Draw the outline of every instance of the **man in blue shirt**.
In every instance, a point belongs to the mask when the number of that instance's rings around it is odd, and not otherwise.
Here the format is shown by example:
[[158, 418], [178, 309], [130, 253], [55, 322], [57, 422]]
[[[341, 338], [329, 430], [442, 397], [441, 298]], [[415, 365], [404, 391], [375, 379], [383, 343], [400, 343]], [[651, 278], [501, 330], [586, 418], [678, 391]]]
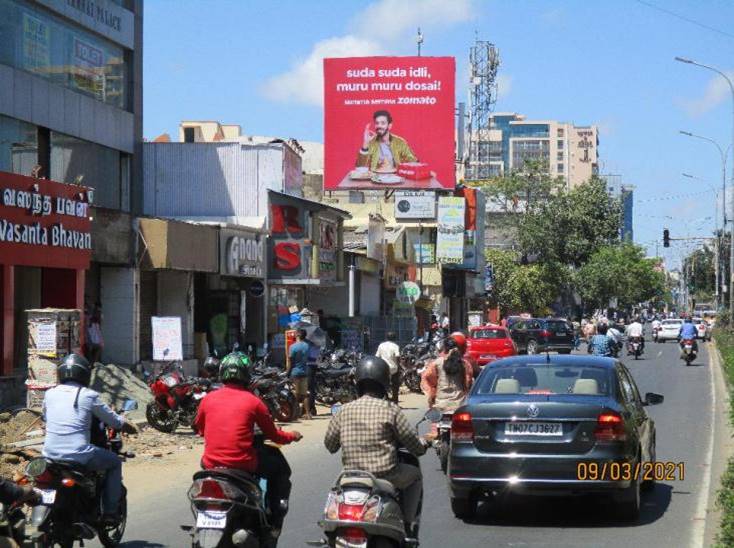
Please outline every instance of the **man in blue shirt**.
[[589, 353], [593, 353], [593, 355], [611, 357], [612, 353], [610, 345], [610, 341], [607, 335], [608, 327], [606, 323], [600, 323], [597, 327], [597, 334], [592, 337], [588, 345]]
[[696, 353], [698, 351], [697, 340], [698, 332], [696, 326], [692, 322], [691, 317], [686, 317], [682, 326], [679, 331], [679, 338], [681, 349], [684, 340], [693, 340], [693, 349]]
[[305, 341], [307, 332], [303, 329], [299, 329], [297, 333], [297, 342], [290, 347], [289, 354], [289, 364], [286, 370], [289, 374], [293, 381], [295, 395], [298, 401], [302, 406], [303, 410], [303, 417], [307, 420], [312, 419], [310, 404], [310, 399], [308, 389], [309, 367], [308, 359], [309, 351], [309, 344]]
[[91, 378], [92, 368], [84, 357], [71, 353], [58, 367], [58, 379], [60, 384], [46, 392], [43, 405], [43, 414], [46, 425], [46, 434], [42, 453], [44, 457], [55, 460], [69, 461], [84, 465], [87, 469], [106, 472], [102, 500], [104, 520], [109, 523], [114, 523], [118, 519], [118, 506], [122, 491], [122, 471], [120, 458], [114, 453], [106, 449], [93, 445], [90, 441], [93, 417], [111, 427], [127, 433], [137, 433], [137, 428], [123, 417], [117, 414], [101, 400], [97, 392], [88, 388]]

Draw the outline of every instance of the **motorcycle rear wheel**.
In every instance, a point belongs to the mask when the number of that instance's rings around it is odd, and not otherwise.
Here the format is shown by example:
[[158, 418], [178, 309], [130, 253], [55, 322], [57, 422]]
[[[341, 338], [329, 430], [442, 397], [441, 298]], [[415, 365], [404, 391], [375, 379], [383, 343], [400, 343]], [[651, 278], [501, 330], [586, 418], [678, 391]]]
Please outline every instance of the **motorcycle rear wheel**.
[[291, 422], [295, 420], [297, 415], [297, 406], [294, 398], [290, 398], [278, 397], [274, 406], [274, 417], [276, 421], [283, 422]]
[[171, 433], [175, 431], [178, 426], [178, 421], [171, 412], [162, 410], [158, 404], [154, 401], [147, 403], [146, 410], [146, 418], [148, 423], [155, 429], [164, 433]]
[[120, 522], [116, 525], [112, 527], [102, 527], [97, 531], [100, 542], [105, 548], [113, 548], [118, 546], [122, 539], [126, 526], [127, 514], [126, 490], [123, 486], [122, 496], [120, 502], [120, 507], [119, 511], [120, 515]]
[[411, 370], [406, 373], [403, 380], [405, 385], [411, 392], [416, 393], [421, 393], [420, 382], [420, 376], [415, 370]]

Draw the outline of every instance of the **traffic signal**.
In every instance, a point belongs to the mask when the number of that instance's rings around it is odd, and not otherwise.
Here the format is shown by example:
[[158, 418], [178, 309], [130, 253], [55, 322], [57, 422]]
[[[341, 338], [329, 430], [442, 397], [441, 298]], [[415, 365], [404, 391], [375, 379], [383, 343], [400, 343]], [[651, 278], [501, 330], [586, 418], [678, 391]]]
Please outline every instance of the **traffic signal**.
[[663, 246], [667, 248], [668, 247], [670, 247], [670, 234], [668, 229], [664, 229], [663, 232]]

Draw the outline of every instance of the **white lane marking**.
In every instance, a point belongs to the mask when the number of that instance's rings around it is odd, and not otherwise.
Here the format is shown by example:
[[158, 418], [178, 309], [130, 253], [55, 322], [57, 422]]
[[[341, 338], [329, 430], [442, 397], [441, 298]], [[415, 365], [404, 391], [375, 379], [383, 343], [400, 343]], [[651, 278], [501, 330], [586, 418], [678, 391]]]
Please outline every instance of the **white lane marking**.
[[703, 467], [703, 477], [701, 482], [692, 523], [691, 532], [691, 542], [690, 546], [693, 548], [703, 548], [705, 539], [705, 533], [709, 494], [711, 481], [714, 440], [716, 429], [716, 390], [713, 370], [714, 366], [712, 357], [715, 350], [709, 352], [709, 357], [707, 370], [709, 375], [711, 396], [709, 409], [711, 416], [710, 427], [710, 434]]
[[659, 351], [657, 355], [657, 358], [660, 358], [662, 356], [663, 352], [661, 351]]

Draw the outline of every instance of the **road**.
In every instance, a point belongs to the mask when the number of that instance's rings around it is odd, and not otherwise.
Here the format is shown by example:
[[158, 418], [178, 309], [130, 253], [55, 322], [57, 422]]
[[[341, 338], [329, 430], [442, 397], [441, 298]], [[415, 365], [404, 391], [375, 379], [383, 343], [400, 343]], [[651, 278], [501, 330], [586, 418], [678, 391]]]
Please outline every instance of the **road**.
[[[482, 505], [477, 520], [465, 523], [454, 518], [449, 507], [447, 486], [432, 450], [422, 460], [425, 494], [421, 547], [467, 546], [618, 547], [640, 546], [653, 547], [703, 546], [712, 432], [712, 377], [707, 344], [701, 344], [702, 351], [696, 363], [688, 368], [678, 357], [677, 345], [672, 342], [661, 344], [648, 342], [645, 355], [638, 361], [623, 359], [629, 366], [642, 393], [655, 392], [665, 395], [664, 404], [647, 408], [657, 425], [657, 460], [686, 463], [684, 481], [658, 483], [655, 491], [644, 496], [640, 523], [629, 525], [616, 521], [614, 507], [597, 500], [566, 498], [509, 498], [500, 505]], [[193, 521], [185, 494], [200, 455], [183, 451], [170, 461], [131, 465], [125, 472], [130, 496], [130, 514], [124, 547], [186, 546], [189, 538], [177, 526]], [[304, 546], [304, 541], [318, 539], [320, 532], [316, 524], [321, 514], [326, 493], [339, 469], [339, 458], [327, 453], [322, 444], [322, 433], [328, 419], [324, 417], [300, 428], [306, 437], [300, 444], [285, 449], [293, 471], [293, 491], [290, 510], [280, 543], [282, 547]], [[422, 415], [421, 398], [413, 396], [407, 399], [409, 417], [415, 421]]]

